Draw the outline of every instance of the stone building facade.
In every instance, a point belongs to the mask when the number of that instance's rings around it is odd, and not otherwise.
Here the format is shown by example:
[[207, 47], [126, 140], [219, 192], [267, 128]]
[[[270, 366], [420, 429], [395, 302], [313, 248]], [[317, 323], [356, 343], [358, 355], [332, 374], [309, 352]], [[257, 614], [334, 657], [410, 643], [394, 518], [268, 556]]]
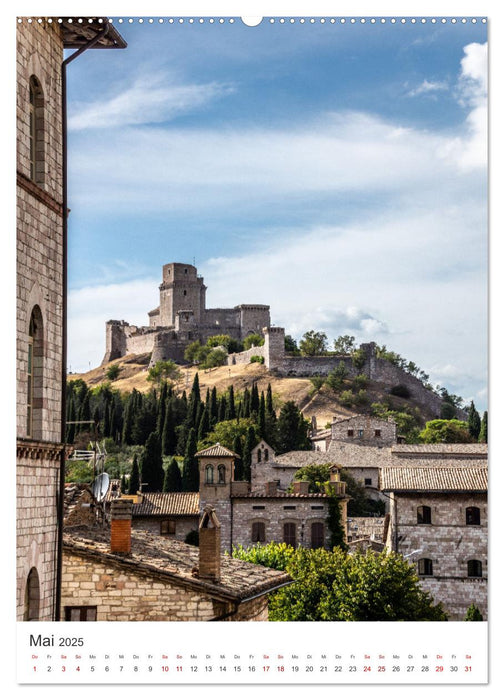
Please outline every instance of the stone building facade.
[[[292, 481], [292, 477], [284, 489], [276, 479], [263, 481], [254, 468], [253, 461], [251, 483], [234, 481], [234, 460], [237, 455], [221, 445], [215, 445], [197, 453], [200, 473], [200, 510], [210, 504], [218, 512], [222, 530], [222, 551], [232, 551], [233, 546], [241, 545], [245, 547], [258, 543], [285, 542], [294, 546], [317, 547], [328, 547], [331, 535], [325, 523], [328, 515], [329, 497], [327, 493], [308, 493], [308, 482], [293, 482], [291, 491], [287, 491]], [[344, 483], [339, 480], [339, 469], [334, 469], [330, 479], [332, 490], [339, 500], [342, 524], [345, 530], [347, 501]], [[269, 454], [274, 457], [272, 449], [263, 440], [253, 451], [253, 459], [256, 465], [260, 454], [261, 464], [269, 464]]]
[[40, 22], [23, 19], [17, 24], [17, 253], [16, 268], [17, 298], [16, 321], [17, 491], [17, 620], [52, 620], [58, 617], [60, 531], [58, 527], [57, 497], [64, 454], [62, 423], [62, 409], [64, 377], [64, 300], [65, 290], [64, 209], [62, 91], [63, 48], [79, 47], [94, 39], [103, 46], [113, 47], [120, 37], [114, 29], [107, 30], [107, 38], [98, 23], [80, 28], [69, 22], [43, 18]]
[[381, 474], [381, 489], [390, 497], [390, 517], [386, 540], [387, 547], [402, 554], [416, 564], [423, 587], [433, 595], [435, 602], [441, 602], [452, 620], [462, 620], [471, 604], [475, 604], [487, 620], [487, 553], [488, 531], [487, 496], [487, 465], [469, 466], [459, 466], [452, 464], [436, 468], [415, 465], [400, 467], [385, 467]]
[[150, 325], [142, 327], [131, 325], [125, 321], [109, 320], [106, 325], [106, 348], [103, 364], [128, 354], [152, 353], [151, 363], [161, 360], [171, 359], [177, 362], [184, 362], [184, 351], [188, 344], [197, 340], [204, 343], [210, 336], [225, 334], [241, 342], [248, 334], [262, 333], [262, 328], [270, 326], [270, 315], [269, 306], [257, 304], [243, 304], [230, 308], [206, 308], [206, 288], [203, 278], [198, 275], [196, 267], [185, 263], [170, 263], [163, 266], [159, 306], [148, 313]]
[[61, 614], [62, 619], [72, 621], [264, 621], [268, 619], [268, 593], [290, 583], [289, 574], [220, 555], [220, 523], [212, 509], [205, 511], [199, 523], [200, 535], [200, 548], [195, 547], [142, 530], [131, 530], [131, 501], [120, 499], [112, 503], [111, 528], [74, 528], [66, 532], [64, 542], [63, 592]]

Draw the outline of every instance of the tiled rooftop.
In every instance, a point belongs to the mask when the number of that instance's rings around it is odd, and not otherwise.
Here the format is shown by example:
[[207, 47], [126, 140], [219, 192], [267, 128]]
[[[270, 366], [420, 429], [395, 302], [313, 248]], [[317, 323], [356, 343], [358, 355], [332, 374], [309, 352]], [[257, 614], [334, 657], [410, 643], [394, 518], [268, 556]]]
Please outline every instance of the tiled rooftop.
[[163, 516], [161, 515], [172, 516], [199, 516], [199, 492], [171, 492], [169, 493], [144, 493], [142, 499], [142, 503], [134, 503], [132, 507], [132, 517]]
[[487, 488], [487, 471], [486, 467], [451, 466], [439, 468], [415, 466], [413, 467], [384, 467], [381, 472], [380, 479], [380, 487], [386, 491], [480, 491], [485, 492]]
[[240, 457], [236, 453], [223, 446], [218, 443], [200, 451], [195, 454], [195, 457]]
[[285, 584], [292, 579], [284, 572], [248, 563], [225, 555], [221, 556], [221, 579], [218, 584], [198, 578], [194, 573], [198, 566], [199, 548], [171, 539], [167, 539], [146, 531], [133, 530], [131, 535], [132, 545], [132, 555], [111, 554], [110, 549], [110, 533], [108, 529], [93, 529], [79, 528], [64, 533], [64, 550], [71, 554], [79, 555], [125, 567], [141, 576], [155, 575], [179, 584], [203, 591], [217, 598], [236, 601], [244, 600]]
[[402, 454], [406, 455], [425, 454], [435, 454], [441, 456], [466, 455], [487, 457], [488, 453], [488, 445], [484, 443], [450, 444], [445, 443], [437, 443], [433, 444], [398, 444], [391, 447], [392, 454]]

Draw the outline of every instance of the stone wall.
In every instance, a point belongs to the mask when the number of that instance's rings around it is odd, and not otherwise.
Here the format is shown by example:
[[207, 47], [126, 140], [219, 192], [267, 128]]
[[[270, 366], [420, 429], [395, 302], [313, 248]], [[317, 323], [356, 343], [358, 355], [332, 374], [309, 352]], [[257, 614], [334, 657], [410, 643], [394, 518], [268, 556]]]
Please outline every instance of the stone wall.
[[17, 619], [23, 621], [25, 614], [25, 591], [29, 574], [32, 569], [36, 569], [40, 586], [40, 596], [38, 620], [55, 620], [55, 605], [57, 517], [55, 487], [58, 482], [60, 464], [58, 456], [60, 448], [59, 444], [41, 443], [39, 447], [33, 446], [33, 451], [22, 446], [18, 447], [16, 500], [17, 510], [16, 541], [17, 563], [16, 581]]
[[198, 621], [209, 620], [222, 612], [215, 608], [212, 598], [202, 593], [168, 583], [160, 578], [141, 576], [131, 570], [74, 555], [65, 548], [62, 581], [62, 619], [65, 619], [65, 607], [97, 606], [97, 621], [168, 621]]
[[228, 355], [227, 360], [227, 365], [244, 364], [249, 364], [253, 356], [257, 356], [264, 357], [265, 353], [264, 346], [254, 346], [249, 349], [245, 351], [238, 353], [232, 353]]
[[[25, 619], [25, 597], [29, 576], [32, 583], [32, 613], [36, 610], [36, 619], [53, 621], [56, 617], [55, 605], [57, 517], [56, 509], [61, 449], [62, 347], [63, 328], [62, 279], [63, 257], [61, 70], [63, 51], [59, 25], [34, 22], [30, 24], [25, 20], [17, 25], [17, 123], [17, 215], [16, 286], [17, 297], [16, 320], [16, 375], [17, 453], [16, 492], [17, 620]], [[38, 86], [35, 104], [36, 155], [34, 173], [31, 168], [30, 145], [30, 81], [33, 75]], [[36, 322], [33, 340], [33, 378], [32, 423], [28, 421], [30, 322], [32, 315]]]
[[175, 535], [162, 535], [169, 539], [175, 539], [179, 541], [184, 542], [188, 533], [194, 530], [198, 530], [198, 523], [199, 519], [197, 516], [179, 517], [174, 518], [169, 516], [164, 517], [150, 518], [134, 518], [132, 522], [132, 526], [134, 530], [145, 530], [157, 535], [161, 535], [161, 522], [167, 520], [175, 520]]
[[387, 446], [397, 443], [397, 432], [396, 423], [392, 421], [384, 421], [365, 414], [333, 422], [331, 428], [331, 436], [332, 440], [347, 442], [353, 442], [364, 445]]
[[[233, 542], [235, 546], [240, 544], [245, 547], [255, 544], [252, 540], [252, 522], [262, 522], [265, 526], [265, 542], [284, 542], [284, 523], [294, 523], [296, 527], [296, 544], [302, 546], [311, 548], [311, 524], [316, 522], [323, 524], [325, 547], [329, 546], [330, 533], [325, 522], [327, 517], [327, 503], [326, 499], [301, 498], [291, 499], [267, 497], [263, 498], [233, 499]], [[345, 522], [346, 518], [341, 520]]]
[[[487, 609], [487, 531], [488, 525], [486, 496], [482, 494], [437, 494], [431, 493], [424, 496], [420, 494], [396, 494], [391, 505], [391, 513], [396, 513], [396, 522], [391, 518], [391, 531], [387, 544], [404, 555], [420, 550], [412, 559], [413, 563], [424, 557], [432, 560], [433, 576], [421, 576], [422, 587], [436, 595], [436, 602], [442, 602], [451, 619], [462, 619], [471, 603], [475, 603], [485, 617]], [[481, 525], [466, 525], [466, 508], [472, 506], [480, 508]], [[467, 560], [478, 560], [482, 562], [482, 578], [468, 578]], [[417, 524], [417, 506], [430, 506], [432, 524]]]

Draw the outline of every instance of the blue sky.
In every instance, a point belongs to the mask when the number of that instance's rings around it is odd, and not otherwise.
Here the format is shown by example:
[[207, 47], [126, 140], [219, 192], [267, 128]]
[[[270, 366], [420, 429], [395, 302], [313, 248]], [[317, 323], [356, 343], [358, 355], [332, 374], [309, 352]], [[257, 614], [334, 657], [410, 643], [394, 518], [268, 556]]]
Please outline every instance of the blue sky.
[[206, 281], [208, 306], [232, 306], [239, 303], [270, 303], [273, 322], [298, 338], [309, 328], [324, 330], [330, 339], [349, 332], [360, 342], [375, 340], [420, 365], [434, 381], [486, 409], [487, 300], [486, 139], [486, 24], [405, 23], [268, 23], [250, 29], [239, 22], [212, 23], [116, 24], [129, 45], [125, 51], [90, 51], [69, 66], [69, 369], [77, 371], [98, 365], [104, 353], [104, 322], [111, 317], [147, 325], [147, 311], [157, 306], [162, 264], [172, 261], [195, 262]]

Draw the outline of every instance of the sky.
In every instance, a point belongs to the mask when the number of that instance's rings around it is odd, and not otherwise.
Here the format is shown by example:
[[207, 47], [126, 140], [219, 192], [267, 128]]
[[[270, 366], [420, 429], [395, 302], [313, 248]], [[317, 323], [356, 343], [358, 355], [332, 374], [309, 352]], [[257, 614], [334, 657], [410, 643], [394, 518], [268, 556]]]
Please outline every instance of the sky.
[[89, 51], [69, 65], [69, 307], [68, 370], [84, 371], [99, 364], [105, 352], [105, 322], [113, 318], [147, 326], [147, 312], [158, 305], [162, 265], [171, 261], [194, 263], [206, 280], [208, 307], [253, 303], [269, 303], [273, 322], [298, 339], [309, 329], [325, 331], [331, 344], [341, 334], [353, 335], [358, 343], [374, 340], [417, 364], [437, 383], [483, 410], [487, 408], [487, 168], [486, 135], [487, 77], [487, 26], [483, 23], [369, 23], [263, 21], [255, 28], [240, 22], [143, 22], [115, 24], [129, 45], [124, 51]]

